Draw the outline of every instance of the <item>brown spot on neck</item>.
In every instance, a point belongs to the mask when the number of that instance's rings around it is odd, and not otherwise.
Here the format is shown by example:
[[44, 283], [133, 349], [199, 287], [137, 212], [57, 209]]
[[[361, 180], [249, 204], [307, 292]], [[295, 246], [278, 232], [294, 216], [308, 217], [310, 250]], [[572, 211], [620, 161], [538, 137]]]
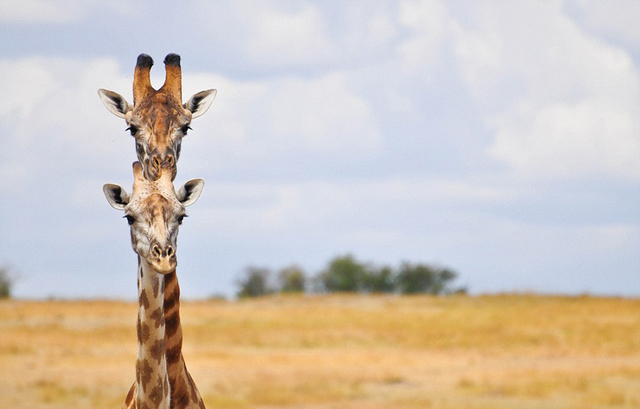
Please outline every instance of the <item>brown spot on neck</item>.
[[176, 311], [165, 318], [165, 330], [166, 336], [170, 338], [174, 336], [181, 327], [180, 322], [180, 316], [178, 311]]
[[145, 388], [151, 380], [151, 376], [153, 372], [153, 370], [148, 361], [144, 360], [136, 362], [136, 372], [138, 384]]
[[138, 340], [141, 345], [143, 345], [147, 343], [150, 337], [150, 330], [149, 326], [145, 323], [141, 323], [139, 319], [138, 320]]
[[149, 352], [152, 358], [156, 360], [159, 364], [161, 360], [165, 353], [165, 341], [163, 337], [162, 339], [158, 339], [153, 343], [149, 349]]
[[160, 328], [160, 326], [164, 326], [165, 322], [164, 321], [164, 313], [161, 307], [157, 307], [151, 314], [150, 317], [154, 322], [154, 323], [156, 329]]
[[171, 348], [167, 349], [166, 354], [166, 356], [167, 366], [170, 367], [179, 363], [181, 359], [179, 359], [183, 356], [181, 354], [182, 342], [180, 339], [180, 343]]
[[155, 298], [157, 299], [163, 283], [163, 279], [160, 275], [153, 280], [152, 287], [153, 293]]
[[155, 384], [151, 389], [148, 396], [151, 401], [155, 406], [153, 407], [158, 407], [163, 400], [165, 395], [165, 390], [164, 386], [165, 386], [164, 378], [161, 373], [158, 378]]
[[150, 304], [147, 294], [145, 289], [142, 289], [139, 296], [139, 305], [147, 309], [149, 308]]

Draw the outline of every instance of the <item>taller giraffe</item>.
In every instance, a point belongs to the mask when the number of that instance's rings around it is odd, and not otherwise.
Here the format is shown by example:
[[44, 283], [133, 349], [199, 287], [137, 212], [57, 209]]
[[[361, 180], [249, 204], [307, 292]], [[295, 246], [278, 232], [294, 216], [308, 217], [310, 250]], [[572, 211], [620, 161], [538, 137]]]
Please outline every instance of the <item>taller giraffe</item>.
[[174, 180], [177, 172], [176, 164], [180, 155], [182, 138], [188, 133], [191, 121], [205, 113], [215, 98], [217, 91], [213, 89], [202, 91], [193, 95], [186, 103], [182, 104], [182, 75], [179, 55], [171, 53], [166, 56], [164, 61], [166, 73], [164, 85], [156, 91], [152, 86], [150, 80], [150, 70], [154, 63], [153, 59], [147, 54], [139, 54], [134, 74], [133, 89], [133, 106], [129, 104], [123, 96], [115, 92], [103, 89], [98, 90], [100, 98], [109, 111], [125, 120], [131, 135], [135, 137], [138, 160], [143, 164], [145, 177], [150, 180], [157, 180], [163, 163], [168, 163], [172, 170], [172, 180]]
[[[172, 378], [168, 369], [176, 363], [175, 346], [169, 347], [167, 340], [174, 338], [179, 324], [176, 293], [177, 240], [178, 228], [185, 216], [185, 207], [191, 205], [198, 199], [204, 184], [202, 179], [189, 180], [176, 194], [171, 179], [171, 167], [166, 162], [160, 169], [159, 178], [152, 182], [144, 178], [141, 163], [135, 162], [133, 166], [134, 174], [133, 192], [130, 196], [120, 185], [108, 184], [103, 187], [108, 201], [115, 209], [124, 211], [131, 230], [132, 247], [138, 255], [138, 287], [139, 301], [137, 330], [138, 352], [136, 363], [136, 380], [129, 392], [122, 408], [156, 408], [164, 409], [175, 408], [204, 408], [203, 402], [192, 379], [188, 373], [180, 352], [181, 344], [177, 349], [181, 366], [180, 371], [173, 370], [189, 382], [185, 383]], [[175, 301], [174, 305], [168, 305], [166, 293]]]

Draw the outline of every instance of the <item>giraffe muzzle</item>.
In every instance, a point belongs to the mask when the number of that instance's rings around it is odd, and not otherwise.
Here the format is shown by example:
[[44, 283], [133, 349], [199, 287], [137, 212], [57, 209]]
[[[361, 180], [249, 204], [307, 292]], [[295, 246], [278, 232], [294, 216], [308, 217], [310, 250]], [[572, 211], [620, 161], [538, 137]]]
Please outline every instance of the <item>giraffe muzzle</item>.
[[157, 243], [152, 245], [151, 250], [149, 256], [151, 264], [156, 271], [162, 274], [166, 274], [171, 272], [175, 270], [177, 266], [176, 252], [173, 246], [170, 245], [162, 246]]
[[152, 155], [147, 162], [146, 172], [147, 179], [154, 181], [158, 179], [162, 173], [163, 169], [167, 168], [171, 170], [171, 180], [174, 180], [177, 172], [175, 157], [172, 153], [167, 153], [163, 156], [156, 154]]

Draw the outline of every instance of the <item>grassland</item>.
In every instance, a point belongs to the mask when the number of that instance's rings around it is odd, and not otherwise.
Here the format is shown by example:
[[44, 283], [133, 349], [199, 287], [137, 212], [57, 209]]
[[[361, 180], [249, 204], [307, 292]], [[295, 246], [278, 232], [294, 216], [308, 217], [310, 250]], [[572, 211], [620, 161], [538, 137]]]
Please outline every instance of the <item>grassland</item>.
[[[513, 295], [445, 298], [441, 297], [346, 296], [278, 297], [233, 302], [215, 301], [182, 303], [186, 362], [209, 408], [305, 408], [312, 409], [493, 408], [640, 408], [640, 300], [608, 298]], [[0, 408], [118, 408], [134, 378], [136, 304], [110, 301], [11, 301], [0, 301]]]

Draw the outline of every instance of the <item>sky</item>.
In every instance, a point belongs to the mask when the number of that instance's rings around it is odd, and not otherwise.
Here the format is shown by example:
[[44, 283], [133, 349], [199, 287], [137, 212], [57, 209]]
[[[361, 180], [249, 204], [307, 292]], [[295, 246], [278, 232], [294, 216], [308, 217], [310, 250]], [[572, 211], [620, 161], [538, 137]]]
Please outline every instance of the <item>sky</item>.
[[207, 113], [192, 122], [192, 129], [183, 141], [176, 186], [192, 178], [205, 178], [206, 185], [199, 201], [190, 207], [178, 239], [178, 271], [184, 299], [235, 294], [242, 270], [249, 265], [279, 269], [295, 262], [313, 276], [333, 257], [350, 253], [363, 262], [397, 267], [402, 261], [435, 264], [453, 269], [471, 293], [528, 292], [640, 297], [640, 2], [634, 1], [204, 1], [160, 2], [16, 0], [0, 2], [0, 141], [0, 261], [18, 276], [13, 295], [22, 298], [102, 298], [135, 299], [137, 259], [131, 248], [128, 222], [107, 203], [101, 188], [106, 182], [131, 187], [135, 146], [123, 120], [106, 111], [97, 94], [99, 87], [119, 92], [132, 103], [132, 78], [137, 54], [146, 53], [153, 57], [152, 84], [159, 88], [164, 80], [163, 57], [170, 52], [182, 55], [183, 98], [214, 87], [218, 95]]

